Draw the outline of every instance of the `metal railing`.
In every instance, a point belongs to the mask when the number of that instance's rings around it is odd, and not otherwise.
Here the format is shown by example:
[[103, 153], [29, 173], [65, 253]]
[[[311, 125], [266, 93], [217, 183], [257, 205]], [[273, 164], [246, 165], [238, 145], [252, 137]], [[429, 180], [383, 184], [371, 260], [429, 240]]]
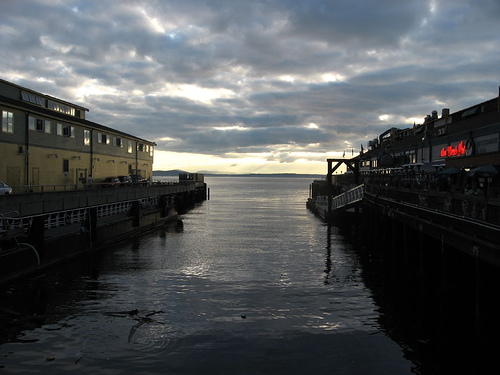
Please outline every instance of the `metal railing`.
[[342, 208], [354, 203], [361, 201], [363, 199], [365, 190], [365, 186], [366, 185], [362, 184], [341, 194], [336, 196], [332, 198], [332, 205], [331, 209], [333, 210]]
[[[14, 232], [18, 235], [25, 234], [29, 231], [33, 218], [41, 216], [44, 217], [44, 229], [48, 230], [78, 223], [82, 225], [89, 213], [88, 207], [75, 209], [53, 212], [47, 214], [21, 217], [18, 212], [13, 212], [0, 214], [0, 236], [5, 236]], [[124, 201], [96, 206], [97, 212], [97, 219], [123, 214], [128, 214], [131, 209], [133, 201]], [[148, 197], [139, 200], [141, 207], [145, 209], [155, 209], [158, 205], [158, 197]], [[168, 202], [168, 207], [173, 206], [173, 200]]]
[[47, 215], [44, 221], [44, 229], [51, 229], [71, 224], [78, 223], [83, 223], [86, 217], [87, 209], [77, 209], [73, 210], [70, 210], [51, 213]]
[[25, 231], [25, 230], [29, 225], [29, 220], [26, 220], [20, 216], [19, 212], [14, 211], [2, 214], [0, 212], [0, 236], [4, 236], [8, 235], [12, 233], [19, 232], [19, 230]]
[[380, 196], [391, 199], [398, 202], [402, 202], [415, 205], [464, 217], [482, 221], [496, 225], [500, 225], [500, 199], [495, 197], [477, 196], [455, 192], [444, 192], [429, 190], [420, 190], [374, 184], [366, 184], [366, 191], [376, 196]]
[[[31, 222], [31, 219], [22, 218], [18, 212], [11, 212], [6, 214], [0, 214], [0, 239], [4, 238], [8, 240], [12, 239], [14, 244], [14, 248], [19, 249], [22, 247], [26, 247], [33, 251], [33, 253], [36, 257], [37, 265], [40, 266], [40, 256], [36, 248], [32, 245], [28, 243], [23, 243], [18, 241], [17, 236], [24, 236]], [[4, 251], [0, 248], [0, 253]]]
[[39, 193], [61, 192], [68, 191], [83, 191], [91, 189], [125, 188], [135, 188], [160, 185], [176, 185], [180, 183], [177, 181], [156, 181], [154, 182], [134, 182], [110, 185], [111, 184], [99, 182], [90, 184], [84, 184], [80, 183], [76, 184], [57, 184], [35, 185], [29, 185], [11, 186], [14, 194]]

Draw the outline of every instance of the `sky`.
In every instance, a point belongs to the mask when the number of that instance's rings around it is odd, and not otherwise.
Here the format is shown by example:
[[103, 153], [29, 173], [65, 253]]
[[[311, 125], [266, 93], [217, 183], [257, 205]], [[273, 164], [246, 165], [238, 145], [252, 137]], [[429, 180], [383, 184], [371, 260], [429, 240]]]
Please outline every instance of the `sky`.
[[190, 172], [247, 173], [327, 173], [326, 159], [357, 156], [361, 147], [391, 127], [406, 128], [422, 123], [425, 115], [448, 108], [453, 112], [496, 97], [500, 83], [500, 0], [146, 0], [1, 0], [0, 5], [0, 78], [43, 93], [89, 108], [88, 120], [156, 142], [154, 170], [180, 169]]

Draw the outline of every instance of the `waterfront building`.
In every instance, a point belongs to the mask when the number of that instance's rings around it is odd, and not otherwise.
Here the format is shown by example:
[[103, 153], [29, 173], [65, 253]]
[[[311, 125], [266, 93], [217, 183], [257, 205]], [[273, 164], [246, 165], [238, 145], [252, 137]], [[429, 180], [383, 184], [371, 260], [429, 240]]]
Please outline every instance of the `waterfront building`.
[[2, 157], [0, 159], [0, 180], [13, 187], [15, 192], [30, 191], [39, 191], [44, 186], [50, 185], [54, 188], [72, 185], [77, 188], [85, 186], [90, 174], [94, 183], [99, 183], [108, 177], [141, 175], [145, 179], [152, 178], [153, 155], [155, 143], [97, 123], [86, 120], [85, 116], [89, 109], [0, 79], [0, 109], [2, 121], [0, 129], [0, 144]]
[[470, 169], [487, 165], [500, 166], [499, 138], [500, 128], [500, 96], [453, 113], [448, 108], [444, 108], [440, 117], [436, 109], [424, 119], [423, 123], [406, 129], [391, 128], [386, 131], [368, 143], [367, 151], [360, 154], [359, 159], [360, 172], [366, 172], [376, 170], [417, 166], [429, 170], [433, 168], [459, 168]]

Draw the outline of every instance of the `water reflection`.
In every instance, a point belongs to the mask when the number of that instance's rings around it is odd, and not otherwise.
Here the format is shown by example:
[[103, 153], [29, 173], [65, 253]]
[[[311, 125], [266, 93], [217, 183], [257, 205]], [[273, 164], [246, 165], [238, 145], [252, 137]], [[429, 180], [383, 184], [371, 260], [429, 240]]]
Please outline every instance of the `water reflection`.
[[[287, 195], [279, 192], [284, 180], [259, 180], [254, 195], [250, 180], [229, 180], [212, 187], [212, 199], [183, 216], [183, 229], [157, 231], [110, 249], [85, 262], [81, 260], [26, 284], [32, 291], [33, 307], [19, 312], [34, 317], [35, 311], [44, 318], [31, 326], [19, 323], [18, 330], [8, 337], [34, 341], [18, 344], [2, 340], [0, 364], [10, 371], [38, 372], [44, 366], [50, 366], [51, 373], [75, 371], [104, 373], [193, 374], [203, 373], [302, 374], [306, 373], [325, 374], [336, 372], [354, 374], [410, 373], [411, 363], [401, 357], [399, 346], [382, 334], [377, 320], [379, 316], [371, 294], [363, 282], [360, 265], [352, 246], [344, 241], [342, 233], [335, 227], [325, 226], [304, 208], [302, 192], [307, 193], [308, 179], [303, 186], [293, 179], [286, 181]], [[20, 309], [26, 301], [21, 286], [16, 286], [8, 307]], [[276, 191], [278, 195], [265, 200], [260, 194], [271, 194]], [[217, 200], [217, 187], [224, 191]], [[9, 315], [9, 323], [19, 319]], [[289, 197], [297, 197], [298, 204]]]
[[331, 236], [332, 226], [328, 224], [327, 231], [327, 241], [326, 248], [327, 254], [326, 252], [325, 268], [324, 272], [326, 273], [324, 283], [329, 285], [330, 275], [332, 268], [331, 263], [332, 265], [331, 258]]

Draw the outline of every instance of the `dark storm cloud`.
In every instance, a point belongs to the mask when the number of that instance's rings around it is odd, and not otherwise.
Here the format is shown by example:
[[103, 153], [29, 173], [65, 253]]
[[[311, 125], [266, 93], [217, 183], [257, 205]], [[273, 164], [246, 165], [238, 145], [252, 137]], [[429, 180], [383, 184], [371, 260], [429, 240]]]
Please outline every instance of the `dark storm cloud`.
[[340, 45], [347, 49], [356, 48], [372, 48], [398, 46], [401, 39], [415, 28], [421, 22], [422, 16], [428, 12], [428, 3], [424, 1], [403, 2], [398, 0], [373, 1], [369, 0], [353, 1], [349, 0], [327, 1], [314, 0], [295, 3], [297, 7], [290, 16], [291, 32], [300, 38], [322, 40], [333, 46]]
[[[413, 126], [406, 118], [422, 118], [434, 109], [446, 106], [453, 111], [493, 97], [498, 85], [500, 52], [498, 45], [500, 6], [497, 1], [447, 0], [412, 1], [386, 0], [213, 1], [191, 0], [145, 1], [74, 0], [70, 1], [24, 0], [0, 2], [1, 78], [90, 108], [89, 119], [157, 142], [159, 150], [220, 154], [288, 150], [271, 157], [284, 161], [291, 160], [290, 152], [308, 150], [312, 152], [342, 151], [349, 147], [359, 147], [388, 128]], [[387, 115], [386, 122], [378, 118]]]

